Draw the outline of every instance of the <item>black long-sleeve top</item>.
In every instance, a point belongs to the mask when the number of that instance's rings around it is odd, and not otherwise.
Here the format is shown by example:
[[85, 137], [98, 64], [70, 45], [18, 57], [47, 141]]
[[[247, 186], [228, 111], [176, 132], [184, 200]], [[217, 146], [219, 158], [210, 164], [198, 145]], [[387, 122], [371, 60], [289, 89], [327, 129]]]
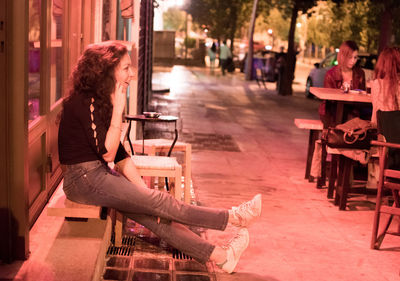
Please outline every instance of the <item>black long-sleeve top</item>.
[[[61, 117], [58, 135], [58, 146], [60, 163], [68, 165], [97, 160], [105, 162], [102, 155], [106, 153], [105, 140], [108, 128], [108, 124], [103, 121], [98, 110], [96, 110], [96, 104], [94, 100], [86, 98], [82, 95], [77, 94], [71, 97], [65, 102]], [[124, 159], [129, 156], [120, 142], [114, 162], [116, 163]]]

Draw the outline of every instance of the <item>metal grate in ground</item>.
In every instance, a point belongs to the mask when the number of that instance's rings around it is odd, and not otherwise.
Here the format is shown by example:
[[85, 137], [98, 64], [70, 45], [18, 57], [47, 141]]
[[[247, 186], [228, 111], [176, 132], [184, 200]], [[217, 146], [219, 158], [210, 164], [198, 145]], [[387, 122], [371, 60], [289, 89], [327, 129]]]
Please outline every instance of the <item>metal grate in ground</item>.
[[[190, 257], [168, 245], [166, 242], [160, 239], [147, 229], [140, 225], [128, 219], [124, 226], [124, 233], [126, 234], [123, 238], [121, 247], [110, 246], [107, 252], [104, 270], [102, 280], [147, 281], [152, 281], [156, 280], [163, 281], [216, 281], [216, 277], [211, 264], [201, 264], [194, 260]], [[192, 231], [202, 235], [202, 230], [197, 228]]]

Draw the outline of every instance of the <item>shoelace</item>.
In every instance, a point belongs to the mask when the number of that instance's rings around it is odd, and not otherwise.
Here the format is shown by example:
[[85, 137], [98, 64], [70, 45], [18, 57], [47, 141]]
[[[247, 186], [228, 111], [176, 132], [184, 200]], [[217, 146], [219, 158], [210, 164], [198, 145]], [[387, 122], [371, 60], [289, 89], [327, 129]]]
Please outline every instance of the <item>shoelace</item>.
[[244, 219], [240, 214], [240, 212], [247, 212], [251, 214], [252, 215], [254, 215], [252, 209], [253, 201], [249, 201], [249, 202], [244, 203], [238, 207], [236, 207], [235, 214], [238, 218], [241, 224]]
[[239, 211], [247, 211], [252, 212], [252, 209], [253, 201], [249, 201], [239, 206]]
[[234, 245], [238, 243], [238, 239], [239, 241], [241, 237], [240, 233], [238, 233], [228, 241], [227, 244], [223, 245], [221, 248], [225, 249], [223, 250], [229, 250], [227, 249], [231, 248], [234, 255], [235, 255], [234, 247], [235, 249]]

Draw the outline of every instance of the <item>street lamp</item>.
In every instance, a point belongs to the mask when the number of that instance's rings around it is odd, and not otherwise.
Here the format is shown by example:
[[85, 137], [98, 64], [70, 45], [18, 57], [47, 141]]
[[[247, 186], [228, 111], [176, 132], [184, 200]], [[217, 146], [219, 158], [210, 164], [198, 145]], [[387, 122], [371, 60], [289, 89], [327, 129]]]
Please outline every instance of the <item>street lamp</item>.
[[271, 37], [272, 38], [271, 49], [273, 49], [274, 45], [274, 40], [273, 31], [270, 27], [267, 31], [268, 33]]

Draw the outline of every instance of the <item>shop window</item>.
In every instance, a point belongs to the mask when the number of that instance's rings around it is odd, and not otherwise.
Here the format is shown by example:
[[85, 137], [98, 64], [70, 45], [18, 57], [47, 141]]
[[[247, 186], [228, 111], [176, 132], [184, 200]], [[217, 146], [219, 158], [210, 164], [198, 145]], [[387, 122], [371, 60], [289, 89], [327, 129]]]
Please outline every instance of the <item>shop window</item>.
[[29, 34], [28, 32], [29, 40], [29, 76], [28, 74], [29, 81], [28, 98], [29, 118], [29, 122], [39, 117], [40, 111], [40, 90], [41, 86], [40, 81], [40, 36], [41, 0], [29, 0]]
[[63, 58], [63, 48], [62, 44], [63, 22], [64, 0], [52, 0], [51, 23], [51, 38], [50, 61], [50, 104], [52, 105], [58, 100], [62, 97], [62, 80]]

